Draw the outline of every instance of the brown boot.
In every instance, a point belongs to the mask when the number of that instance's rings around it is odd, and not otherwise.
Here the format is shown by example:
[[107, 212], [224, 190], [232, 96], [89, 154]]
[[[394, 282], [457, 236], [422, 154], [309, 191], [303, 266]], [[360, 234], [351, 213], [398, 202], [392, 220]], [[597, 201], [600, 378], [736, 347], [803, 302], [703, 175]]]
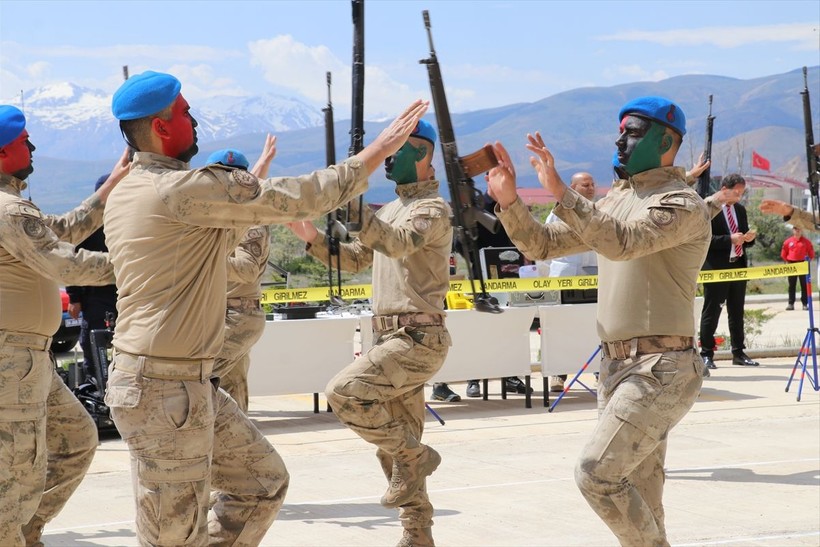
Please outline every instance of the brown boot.
[[424, 482], [425, 478], [433, 473], [441, 462], [441, 457], [433, 448], [421, 444], [418, 448], [403, 450], [394, 457], [392, 476], [387, 490], [379, 502], [385, 507], [392, 508], [400, 507], [409, 501], [416, 493]]
[[432, 531], [430, 527], [424, 528], [404, 529], [402, 537], [396, 547], [434, 547], [435, 545], [432, 535]]

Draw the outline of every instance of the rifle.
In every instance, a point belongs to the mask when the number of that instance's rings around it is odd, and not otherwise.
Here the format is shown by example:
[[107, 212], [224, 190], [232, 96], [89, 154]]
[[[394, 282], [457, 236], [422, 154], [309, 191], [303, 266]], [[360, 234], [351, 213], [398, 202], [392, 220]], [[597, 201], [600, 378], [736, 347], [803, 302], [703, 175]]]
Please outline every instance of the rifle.
[[[351, 125], [351, 143], [347, 157], [354, 156], [363, 149], [364, 123], [364, 61], [364, 0], [351, 0], [353, 25], [354, 29], [353, 42], [352, 75], [352, 102]], [[344, 213], [345, 227], [349, 232], [360, 232], [362, 227], [362, 219], [363, 195], [359, 195], [358, 218], [351, 219], [351, 210], [349, 205]]]
[[820, 222], [817, 215], [820, 214], [820, 197], [818, 193], [820, 186], [820, 176], [818, 155], [820, 152], [814, 142], [813, 129], [813, 124], [811, 112], [809, 91], [807, 84], [807, 67], [803, 67], [804, 89], [801, 93], [802, 99], [806, 146], [807, 170], [807, 180], [810, 190], [812, 205], [813, 222], [816, 229], [820, 229]]
[[[341, 296], [342, 292], [341, 272], [340, 239], [346, 239], [346, 232], [332, 210], [327, 215], [326, 235], [329, 253], [328, 260], [328, 273], [329, 301], [331, 306], [341, 306], [345, 304]], [[327, 106], [323, 109], [325, 128], [326, 164], [330, 166], [336, 164], [333, 108], [331, 98], [331, 73], [327, 71], [326, 77], [328, 96]], [[333, 276], [333, 260], [336, 256], [337, 285], [334, 288]]]
[[91, 359], [94, 369], [93, 383], [89, 383], [90, 378], [85, 378], [83, 384], [77, 387], [74, 392], [77, 397], [89, 413], [94, 421], [98, 430], [113, 429], [115, 426], [110, 416], [110, 410], [104, 402], [108, 377], [108, 369], [110, 362], [108, 355], [108, 351], [112, 346], [116, 317], [113, 312], [107, 311], [105, 315], [105, 329], [94, 329], [89, 333], [91, 349]]
[[[708, 98], [708, 114], [706, 120], [706, 131], [704, 151], [704, 161], [710, 161], [712, 148], [714, 119], [716, 118], [712, 114], [712, 104], [713, 96], [710, 94]], [[711, 165], [704, 170], [699, 177], [697, 185], [697, 192], [704, 200], [710, 192], [711, 176], [710, 177]]]
[[427, 67], [444, 163], [452, 204], [453, 216], [451, 220], [457, 238], [460, 243], [467, 266], [475, 309], [481, 312], [502, 313], [497, 301], [486, 292], [483, 276], [479, 271], [477, 275], [481, 291], [476, 295], [474, 265], [479, 263], [477, 239], [478, 239], [478, 224], [495, 234], [498, 230], [499, 223], [497, 218], [484, 210], [484, 199], [482, 193], [476, 189], [472, 177], [487, 171], [499, 164], [492, 147], [488, 145], [477, 151], [464, 157], [459, 157], [452, 122], [449, 111], [440, 67], [433, 44], [429, 15], [428, 10], [423, 10], [423, 18], [428, 37], [430, 57], [419, 61]]

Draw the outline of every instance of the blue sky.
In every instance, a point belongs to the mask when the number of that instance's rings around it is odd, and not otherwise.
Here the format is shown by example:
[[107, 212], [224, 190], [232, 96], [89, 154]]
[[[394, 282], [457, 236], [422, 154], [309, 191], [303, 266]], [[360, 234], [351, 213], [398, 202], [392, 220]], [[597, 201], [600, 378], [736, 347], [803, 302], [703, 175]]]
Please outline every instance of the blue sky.
[[[682, 74], [712, 74], [748, 79], [820, 64], [820, 8], [817, 1], [574, 1], [423, 1], [365, 0], [365, 115], [368, 120], [394, 114], [416, 97], [430, 97], [426, 71], [417, 61], [429, 53], [421, 12], [429, 9], [435, 45], [441, 64], [451, 110], [461, 112], [536, 100], [570, 89], [648, 80], [655, 81]], [[148, 69], [173, 73], [183, 81], [183, 93], [193, 105], [198, 98], [216, 95], [253, 95], [268, 91], [295, 97], [320, 107], [326, 101], [325, 71], [334, 73], [334, 106], [349, 109], [352, 24], [348, 0], [254, 1], [72, 1], [0, 0], [0, 101], [7, 102], [24, 90], [64, 81], [113, 93], [122, 81], [122, 65], [128, 64], [132, 74]]]

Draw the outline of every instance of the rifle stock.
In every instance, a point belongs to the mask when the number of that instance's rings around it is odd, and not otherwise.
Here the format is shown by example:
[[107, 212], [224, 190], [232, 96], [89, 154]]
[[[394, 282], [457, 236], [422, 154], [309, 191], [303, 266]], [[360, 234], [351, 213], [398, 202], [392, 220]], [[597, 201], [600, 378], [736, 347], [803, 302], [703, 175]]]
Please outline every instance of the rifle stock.
[[483, 194], [475, 188], [471, 177], [488, 170], [497, 165], [498, 161], [491, 147], [487, 146], [476, 152], [462, 158], [459, 157], [439, 64], [433, 44], [429, 13], [424, 9], [423, 18], [428, 37], [430, 57], [419, 62], [427, 68], [445, 169], [452, 202], [454, 232], [460, 243], [467, 266], [474, 302], [474, 306], [477, 311], [494, 313], [502, 312], [496, 300], [487, 293], [483, 277], [479, 271], [478, 277], [480, 292], [475, 291], [475, 276], [474, 266], [479, 260], [477, 240], [479, 223], [494, 233], [498, 228], [498, 220], [484, 210]]
[[[710, 161], [712, 148], [714, 122], [715, 118], [712, 114], [712, 106], [713, 96], [709, 94], [708, 101], [708, 114], [706, 120], [706, 130], [704, 152], [704, 161]], [[706, 198], [709, 194], [711, 182], [711, 165], [704, 170], [699, 177], [697, 185], [697, 192], [702, 198]]]
[[816, 229], [820, 228], [820, 220], [817, 218], [820, 213], [820, 198], [819, 194], [820, 184], [820, 171], [818, 171], [818, 147], [814, 144], [813, 125], [811, 111], [809, 90], [807, 83], [807, 67], [803, 67], [804, 88], [801, 92], [803, 111], [806, 147], [807, 169], [807, 180], [811, 194], [812, 206], [813, 222]]

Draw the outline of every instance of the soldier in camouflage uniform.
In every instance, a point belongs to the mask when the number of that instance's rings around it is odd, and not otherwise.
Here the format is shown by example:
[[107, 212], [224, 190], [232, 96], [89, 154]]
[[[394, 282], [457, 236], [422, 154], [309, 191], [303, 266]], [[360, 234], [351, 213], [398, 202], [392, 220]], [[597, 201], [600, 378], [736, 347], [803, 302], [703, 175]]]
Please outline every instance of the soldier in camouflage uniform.
[[[318, 217], [366, 190], [368, 176], [403, 144], [428, 104], [417, 100], [360, 153], [341, 164], [303, 176], [260, 180], [247, 171], [217, 164], [190, 171], [188, 161], [197, 153], [195, 123], [175, 77], [150, 71], [129, 78], [114, 95], [112, 109], [128, 142], [137, 152], [130, 172], [110, 198], [104, 220], [108, 246], [118, 286], [118, 322], [113, 341], [114, 355], [106, 398], [113, 419], [130, 450], [137, 510], [136, 521], [138, 540], [142, 545], [258, 545], [281, 507], [290, 480], [281, 457], [224, 391], [212, 383], [214, 360], [222, 346], [227, 282], [227, 256], [247, 227]], [[216, 490], [209, 512], [210, 489]]]
[[127, 157], [123, 156], [109, 178], [98, 191], [71, 212], [61, 216], [44, 215], [33, 203], [20, 197], [27, 177], [33, 172], [31, 153], [36, 149], [28, 139], [23, 113], [13, 106], [0, 106], [0, 546], [39, 545], [44, 525], [59, 512], [82, 480], [92, 460], [98, 441], [96, 426], [86, 410], [57, 375], [50, 351], [51, 337], [60, 326], [61, 302], [58, 283], [105, 285], [114, 281], [112, 268], [106, 254], [74, 249], [74, 245], [96, 230], [102, 222], [102, 210], [110, 190], [127, 171]]
[[694, 191], [686, 185], [684, 170], [672, 166], [685, 132], [685, 117], [675, 103], [659, 97], [643, 97], [627, 103], [619, 112], [620, 132], [613, 161], [618, 177], [607, 196], [594, 204], [565, 185], [554, 168], [554, 161], [539, 133], [529, 135], [527, 148], [536, 155], [531, 161], [543, 186], [559, 200], [554, 211], [564, 222], [545, 226], [535, 220], [515, 192], [515, 174], [509, 156], [500, 144], [495, 145], [502, 164], [491, 172], [489, 185], [500, 206], [495, 210], [516, 246], [531, 259], [544, 259], [594, 249], [599, 255], [598, 332], [604, 349], [598, 393], [599, 420], [592, 437], [582, 452], [576, 470], [576, 482], [587, 501], [623, 545], [667, 546], [662, 499], [665, 455], [669, 431], [688, 412], [699, 394], [704, 364], [694, 346], [693, 308], [698, 274], [710, 241], [710, 212]]
[[[270, 233], [267, 226], [254, 226], [247, 230], [238, 245], [228, 258], [228, 280], [224, 338], [223, 344], [214, 366], [214, 374], [220, 378], [220, 387], [232, 396], [241, 410], [247, 414], [249, 404], [247, 379], [250, 363], [249, 353], [252, 347], [260, 338], [265, 328], [265, 315], [260, 304], [262, 277], [266, 269], [270, 243]], [[212, 153], [207, 162], [247, 169], [249, 164], [245, 156], [236, 150], [226, 149]], [[275, 155], [275, 138], [269, 135], [261, 157], [250, 173], [266, 179], [270, 163]]]
[[[449, 284], [449, 258], [452, 242], [449, 205], [438, 193], [438, 183], [431, 163], [436, 135], [432, 126], [423, 119], [400, 151], [387, 162], [387, 176], [396, 182], [397, 199], [384, 206], [375, 215], [368, 206], [362, 210], [362, 229], [357, 238], [340, 246], [341, 269], [355, 272], [373, 265], [373, 313], [374, 346], [331, 380], [326, 389], [327, 399], [340, 421], [365, 440], [377, 446], [377, 457], [390, 484], [380, 503], [387, 507], [399, 507], [404, 531], [399, 546], [432, 545], [432, 507], [426, 493], [425, 480], [439, 465], [440, 457], [436, 451], [421, 443], [424, 421], [424, 384], [431, 379], [444, 363], [451, 341], [445, 326], [443, 304]], [[299, 237], [308, 243], [308, 253], [327, 264], [329, 255], [326, 239], [311, 223], [299, 223], [291, 226]]]

